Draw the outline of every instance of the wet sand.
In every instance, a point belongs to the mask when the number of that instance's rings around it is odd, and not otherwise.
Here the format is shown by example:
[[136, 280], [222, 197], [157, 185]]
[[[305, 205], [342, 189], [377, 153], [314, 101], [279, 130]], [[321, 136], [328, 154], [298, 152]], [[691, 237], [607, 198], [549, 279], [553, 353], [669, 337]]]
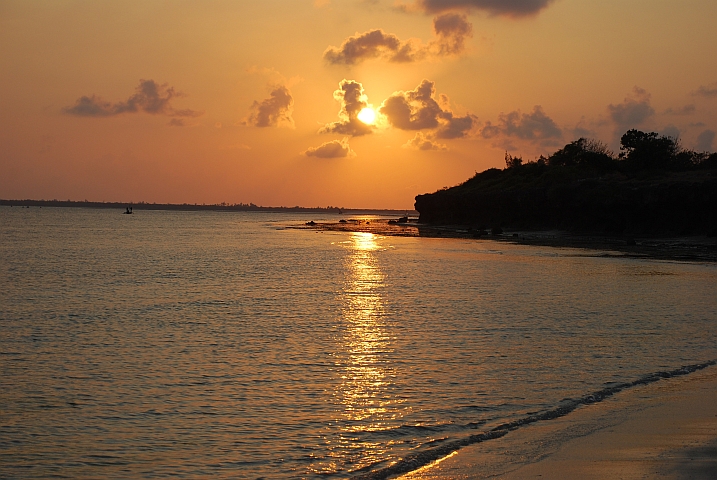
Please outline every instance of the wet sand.
[[461, 238], [500, 241], [526, 245], [535, 245], [568, 248], [577, 248], [600, 252], [605, 255], [615, 255], [639, 258], [649, 258], [686, 261], [717, 262], [717, 237], [691, 236], [637, 236], [619, 235], [575, 234], [560, 230], [540, 231], [504, 230], [499, 234], [462, 225], [435, 225], [421, 224], [414, 220], [404, 223], [389, 223], [388, 219], [347, 218], [342, 222], [319, 222], [312, 224], [292, 226], [292, 228], [311, 229], [321, 231], [333, 231], [362, 232], [393, 236], [444, 238]]
[[717, 367], [713, 366], [683, 377], [675, 377], [624, 391], [600, 403], [584, 406], [564, 417], [532, 425], [491, 441], [466, 447], [449, 457], [400, 478], [404, 480], [472, 479], [491, 478], [520, 479], [646, 479], [658, 478], [681, 479], [717, 479]]

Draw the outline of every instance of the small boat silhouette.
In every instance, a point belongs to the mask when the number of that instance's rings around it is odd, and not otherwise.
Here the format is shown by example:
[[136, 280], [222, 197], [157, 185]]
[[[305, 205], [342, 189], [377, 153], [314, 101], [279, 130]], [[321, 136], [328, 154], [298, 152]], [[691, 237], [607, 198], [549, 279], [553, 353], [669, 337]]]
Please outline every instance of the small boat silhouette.
[[125, 212], [122, 213], [124, 214], [133, 214], [132, 207], [127, 207]]

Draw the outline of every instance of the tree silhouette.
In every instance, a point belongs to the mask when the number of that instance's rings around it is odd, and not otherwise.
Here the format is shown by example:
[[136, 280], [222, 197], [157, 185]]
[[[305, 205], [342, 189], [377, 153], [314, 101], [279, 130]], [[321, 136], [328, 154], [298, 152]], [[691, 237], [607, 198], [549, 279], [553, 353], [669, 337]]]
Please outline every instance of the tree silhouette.
[[615, 161], [612, 154], [606, 145], [599, 141], [591, 139], [581, 138], [564, 146], [565, 147], [551, 155], [548, 159], [548, 166], [578, 166], [595, 168], [601, 170], [615, 169]]
[[632, 128], [621, 137], [621, 152], [620, 157], [624, 159], [628, 168], [632, 170], [681, 170], [689, 167], [684, 157], [680, 158], [679, 154], [681, 150], [677, 140], [668, 136], [662, 136], [655, 132], [646, 133]]

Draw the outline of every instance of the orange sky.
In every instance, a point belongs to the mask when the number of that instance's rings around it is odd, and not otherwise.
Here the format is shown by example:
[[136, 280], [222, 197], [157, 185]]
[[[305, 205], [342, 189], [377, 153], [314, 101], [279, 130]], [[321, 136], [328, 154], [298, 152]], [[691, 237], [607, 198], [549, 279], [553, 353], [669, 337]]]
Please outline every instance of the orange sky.
[[[413, 196], [462, 182], [476, 171], [503, 166], [504, 151], [530, 159], [553, 151], [581, 136], [597, 138], [616, 148], [619, 135], [631, 127], [678, 136], [686, 148], [717, 151], [717, 36], [714, 32], [717, 4], [714, 0], [343, 0], [183, 1], [125, 0], [121, 2], [0, 0], [0, 198], [190, 203], [252, 203], [270, 206], [339, 206], [361, 208], [412, 208]], [[378, 113], [376, 125], [367, 125], [355, 117], [367, 105]]]

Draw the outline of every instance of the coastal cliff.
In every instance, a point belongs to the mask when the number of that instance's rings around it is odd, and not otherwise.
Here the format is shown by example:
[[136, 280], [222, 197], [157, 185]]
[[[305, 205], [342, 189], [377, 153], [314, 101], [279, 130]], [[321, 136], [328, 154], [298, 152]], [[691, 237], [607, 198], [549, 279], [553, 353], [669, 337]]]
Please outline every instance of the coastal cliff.
[[616, 234], [689, 235], [717, 235], [717, 154], [699, 153], [680, 149], [678, 143], [669, 137], [631, 130], [622, 137], [622, 154], [614, 156], [599, 142], [582, 139], [567, 145], [549, 157], [523, 164], [522, 159], [506, 155], [506, 168], [502, 170], [493, 168], [477, 174], [460, 185], [416, 197], [415, 206], [423, 223], [465, 225], [481, 228], [504, 228], [534, 230], [555, 229], [577, 232]]

